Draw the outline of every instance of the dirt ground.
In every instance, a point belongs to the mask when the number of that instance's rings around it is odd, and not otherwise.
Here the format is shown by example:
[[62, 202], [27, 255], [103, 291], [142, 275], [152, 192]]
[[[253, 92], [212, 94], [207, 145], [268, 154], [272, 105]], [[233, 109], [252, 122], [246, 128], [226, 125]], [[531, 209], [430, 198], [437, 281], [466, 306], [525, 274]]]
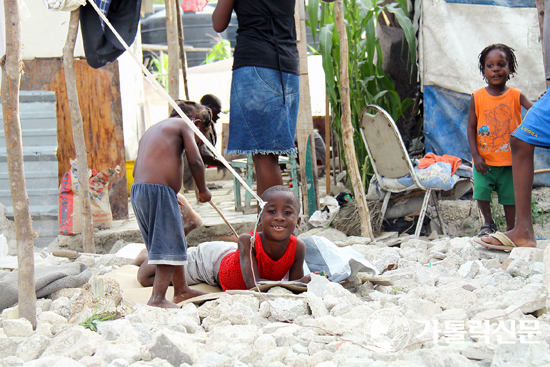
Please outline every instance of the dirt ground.
[[[481, 223], [479, 219], [479, 213], [475, 200], [441, 200], [440, 202], [443, 218], [447, 226], [447, 233], [452, 237], [462, 237], [466, 236], [471, 237], [477, 235], [480, 229]], [[534, 227], [536, 237], [540, 239], [550, 239], [550, 187], [542, 187], [533, 189], [533, 201], [532, 208]], [[502, 206], [498, 205], [496, 199], [494, 199], [493, 212], [494, 219], [500, 230], [505, 230], [506, 228]]]

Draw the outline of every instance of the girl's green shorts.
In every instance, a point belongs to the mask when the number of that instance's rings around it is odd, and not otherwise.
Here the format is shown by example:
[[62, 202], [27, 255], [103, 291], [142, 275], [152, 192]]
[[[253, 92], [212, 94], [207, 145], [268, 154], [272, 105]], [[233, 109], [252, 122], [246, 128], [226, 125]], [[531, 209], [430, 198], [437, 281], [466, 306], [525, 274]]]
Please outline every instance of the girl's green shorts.
[[476, 200], [491, 201], [491, 195], [493, 191], [497, 192], [499, 205], [515, 205], [514, 190], [512, 170], [512, 166], [489, 166], [490, 170], [484, 175], [478, 172], [474, 167], [473, 171], [474, 185], [474, 193], [473, 198]]

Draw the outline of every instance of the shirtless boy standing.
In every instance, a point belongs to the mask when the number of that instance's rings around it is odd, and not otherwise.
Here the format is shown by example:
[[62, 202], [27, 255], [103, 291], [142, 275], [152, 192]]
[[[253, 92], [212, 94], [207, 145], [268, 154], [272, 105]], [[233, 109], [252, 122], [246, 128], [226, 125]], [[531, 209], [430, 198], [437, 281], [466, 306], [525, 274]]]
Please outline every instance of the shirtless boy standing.
[[[206, 186], [204, 166], [199, 151], [202, 141], [180, 117], [172, 117], [150, 127], [142, 137], [139, 143], [138, 154], [134, 167], [134, 184], [131, 190], [131, 203], [149, 255], [149, 264], [157, 265], [152, 294], [147, 305], [166, 308], [177, 307], [173, 302], [166, 300], [166, 291], [171, 282], [174, 284], [175, 303], [203, 294], [188, 287], [185, 278], [184, 267], [187, 263], [187, 247], [184, 231], [184, 225], [178, 204], [177, 194], [182, 186], [183, 172], [183, 155], [185, 151], [191, 172], [199, 192], [199, 202], [209, 202], [212, 195]], [[200, 104], [188, 101], [176, 101], [178, 105], [206, 137], [212, 126], [211, 114], [209, 110]]]

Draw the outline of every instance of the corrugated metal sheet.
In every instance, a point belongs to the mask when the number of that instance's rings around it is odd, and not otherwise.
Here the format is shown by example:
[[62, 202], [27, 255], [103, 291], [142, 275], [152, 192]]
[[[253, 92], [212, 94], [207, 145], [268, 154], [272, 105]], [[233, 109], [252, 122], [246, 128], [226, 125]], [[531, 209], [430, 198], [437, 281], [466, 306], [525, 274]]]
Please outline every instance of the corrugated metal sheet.
[[[29, 197], [30, 211], [33, 221], [33, 230], [39, 234], [39, 238], [35, 240], [35, 247], [45, 247], [56, 238], [58, 233], [58, 163], [56, 155], [57, 147], [57, 126], [55, 93], [48, 91], [20, 91], [20, 114], [23, 143], [24, 165], [27, 191]], [[6, 214], [12, 220], [13, 212], [8, 171], [4, 129], [0, 133], [0, 202], [7, 207]], [[3, 122], [2, 110], [0, 108], [0, 118]]]

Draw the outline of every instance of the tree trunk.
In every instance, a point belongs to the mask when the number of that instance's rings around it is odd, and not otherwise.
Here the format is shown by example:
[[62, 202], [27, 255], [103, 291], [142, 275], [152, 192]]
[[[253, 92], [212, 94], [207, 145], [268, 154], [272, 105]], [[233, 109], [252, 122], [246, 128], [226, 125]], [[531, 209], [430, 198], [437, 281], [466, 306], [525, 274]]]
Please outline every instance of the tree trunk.
[[344, 17], [343, 0], [336, 0], [334, 5], [336, 22], [340, 43], [340, 62], [342, 117], [341, 118], [344, 149], [356, 202], [360, 217], [361, 225], [361, 236], [374, 240], [369, 210], [367, 204], [356, 157], [353, 136], [354, 130], [351, 121], [351, 114], [349, 90], [348, 53], [348, 42]]
[[78, 97], [76, 82], [76, 75], [74, 65], [74, 49], [78, 30], [80, 9], [79, 8], [71, 12], [68, 33], [66, 43], [63, 49], [63, 62], [68, 101], [72, 125], [73, 135], [77, 162], [78, 182], [79, 188], [78, 195], [82, 203], [82, 210], [81, 215], [83, 223], [82, 237], [83, 243], [83, 250], [87, 253], [96, 253], [93, 235], [93, 227], [90, 203], [88, 181], [89, 179], [87, 153], [82, 119]]
[[[313, 134], [313, 127], [307, 59], [307, 45], [305, 19], [305, 7], [304, 0], [296, 0], [295, 15], [297, 34], [297, 45], [299, 53], [300, 63], [300, 95], [299, 108], [296, 131], [300, 166], [301, 188], [303, 207], [303, 213], [310, 217], [316, 209], [317, 211], [318, 186], [315, 150], [315, 140]], [[311, 166], [307, 167], [306, 158], [308, 143], [311, 155]], [[308, 184], [307, 175], [307, 171], [311, 171], [313, 175], [313, 182]], [[313, 197], [309, 197], [311, 192], [308, 188], [313, 184]], [[309, 203], [313, 204], [311, 209]]]
[[166, 18], [167, 39], [168, 49], [168, 93], [174, 100], [179, 99], [179, 63], [178, 30], [176, 18], [176, 0], [165, 0]]
[[186, 100], [189, 100], [189, 96], [187, 78], [187, 65], [185, 47], [185, 40], [182, 20], [181, 13], [182, 10], [180, 5], [176, 3], [176, 12], [178, 32], [178, 41], [180, 56], [182, 72], [184, 91]]
[[21, 47], [21, 27], [18, 1], [10, 0], [4, 1], [5, 23], [6, 53], [0, 64], [2, 68], [2, 77], [1, 96], [4, 124], [8, 169], [15, 224], [17, 246], [18, 268], [18, 288], [19, 316], [29, 320], [34, 328], [36, 328], [36, 300], [34, 270], [34, 248], [32, 226], [24, 170], [24, 162], [19, 109], [19, 97], [20, 81], [23, 67]]

